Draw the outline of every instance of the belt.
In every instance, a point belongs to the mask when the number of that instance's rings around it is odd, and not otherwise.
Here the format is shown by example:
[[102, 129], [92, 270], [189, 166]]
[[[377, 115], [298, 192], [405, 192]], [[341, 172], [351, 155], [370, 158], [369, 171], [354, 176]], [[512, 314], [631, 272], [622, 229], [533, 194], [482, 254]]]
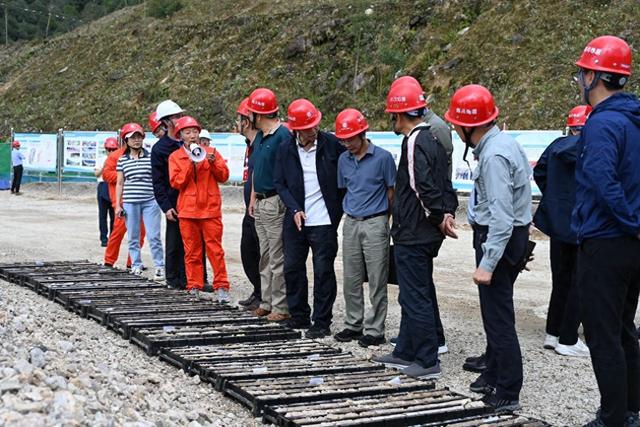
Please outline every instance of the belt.
[[[473, 230], [479, 232], [488, 232], [489, 230], [489, 226], [476, 224], [473, 224], [472, 227]], [[515, 231], [528, 230], [530, 224], [522, 226], [514, 226], [513, 229]]]
[[385, 215], [389, 214], [388, 213], [387, 211], [383, 211], [378, 213], [367, 216], [362, 217], [358, 217], [347, 214], [348, 217], [357, 221], [363, 221], [374, 218], [379, 217]]
[[264, 193], [256, 193], [256, 198], [257, 200], [261, 200], [269, 198], [277, 195], [278, 194], [277, 191], [273, 190], [272, 191], [268, 191]]

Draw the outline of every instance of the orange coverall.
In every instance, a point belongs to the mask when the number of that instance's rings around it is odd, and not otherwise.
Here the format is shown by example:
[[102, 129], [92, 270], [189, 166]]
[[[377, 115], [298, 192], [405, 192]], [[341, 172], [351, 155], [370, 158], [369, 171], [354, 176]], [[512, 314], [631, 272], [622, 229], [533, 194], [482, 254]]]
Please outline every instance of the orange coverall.
[[[116, 216], [105, 251], [104, 262], [106, 264], [114, 265], [118, 259], [121, 243], [127, 231], [126, 226], [125, 218]], [[111, 153], [105, 161], [103, 168], [102, 175], [103, 180], [107, 182], [110, 199], [113, 207], [115, 210], [117, 174], [116, 169], [118, 160], [124, 153], [126, 147], [122, 147]], [[145, 231], [143, 222], [141, 223], [140, 246], [142, 248], [144, 241]], [[131, 267], [131, 261], [129, 256], [127, 259], [127, 267]]]
[[203, 239], [206, 246], [206, 254], [214, 271], [213, 289], [223, 288], [229, 290], [229, 284], [222, 245], [223, 224], [221, 218], [221, 196], [218, 183], [226, 182], [229, 177], [229, 170], [225, 161], [221, 154], [211, 147], [204, 147], [208, 154], [215, 153], [215, 158], [213, 162], [206, 160], [196, 163], [192, 162], [184, 147], [173, 152], [169, 158], [169, 173], [171, 186], [179, 191], [177, 206], [180, 230], [182, 236], [185, 253], [185, 267], [187, 279], [187, 289], [201, 289], [205, 286], [202, 282], [205, 267], [203, 263]]

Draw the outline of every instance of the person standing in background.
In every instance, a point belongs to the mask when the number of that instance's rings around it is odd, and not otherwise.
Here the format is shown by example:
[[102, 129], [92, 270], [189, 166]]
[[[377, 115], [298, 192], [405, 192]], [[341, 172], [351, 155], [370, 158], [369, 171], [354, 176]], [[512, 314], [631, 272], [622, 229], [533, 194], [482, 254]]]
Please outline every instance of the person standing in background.
[[[104, 164], [107, 157], [101, 156], [96, 158], [94, 173], [97, 178], [97, 198], [99, 213], [99, 224], [101, 247], [107, 247], [109, 235], [113, 229], [114, 223], [114, 211], [109, 193], [108, 185], [104, 180], [102, 176]], [[118, 149], [118, 140], [114, 137], [108, 137], [104, 143], [104, 148], [107, 156]]]
[[20, 150], [20, 142], [16, 140], [12, 142], [12, 156], [13, 178], [11, 188], [11, 194], [20, 195], [20, 188], [23, 172], [23, 165], [24, 157]]

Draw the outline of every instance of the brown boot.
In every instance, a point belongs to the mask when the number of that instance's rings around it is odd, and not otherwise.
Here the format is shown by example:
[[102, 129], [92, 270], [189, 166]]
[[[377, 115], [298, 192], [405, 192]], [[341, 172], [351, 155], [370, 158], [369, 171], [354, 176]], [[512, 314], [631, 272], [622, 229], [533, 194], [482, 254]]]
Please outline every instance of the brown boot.
[[286, 320], [292, 317], [288, 314], [282, 313], [272, 313], [267, 316], [267, 320], [271, 322], [278, 322]]
[[254, 310], [253, 309], [253, 314], [257, 316], [262, 317], [270, 315], [271, 311], [266, 310], [260, 307], [259, 307]]

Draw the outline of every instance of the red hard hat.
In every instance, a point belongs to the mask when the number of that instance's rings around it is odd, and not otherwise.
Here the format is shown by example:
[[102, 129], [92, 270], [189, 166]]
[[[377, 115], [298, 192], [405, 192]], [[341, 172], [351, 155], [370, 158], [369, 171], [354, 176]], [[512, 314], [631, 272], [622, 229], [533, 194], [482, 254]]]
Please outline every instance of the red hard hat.
[[312, 128], [318, 125], [322, 118], [321, 112], [309, 101], [305, 99], [296, 99], [288, 106], [288, 122], [290, 130], [303, 130]]
[[402, 76], [393, 81], [393, 82], [390, 87], [390, 89], [392, 89], [396, 86], [402, 84], [409, 84], [417, 86], [421, 88], [422, 89], [421, 85], [418, 80], [411, 76]]
[[118, 147], [118, 143], [117, 138], [113, 137], [109, 137], [107, 138], [106, 138], [104, 143], [104, 147], [106, 150], [113, 149], [117, 149]]
[[16, 140], [12, 142], [12, 148], [20, 148], [21, 145], [19, 141]]
[[590, 70], [619, 74], [628, 76], [631, 75], [632, 63], [632, 54], [629, 45], [623, 40], [617, 37], [608, 35], [595, 38], [587, 44], [576, 64], [579, 67]]
[[348, 139], [363, 132], [369, 128], [367, 121], [361, 112], [352, 108], [347, 108], [338, 114], [335, 121], [335, 134], [338, 139]]
[[236, 111], [237, 113], [246, 117], [250, 117], [251, 113], [250, 109], [248, 107], [249, 103], [249, 99], [248, 97], [244, 99], [243, 99], [239, 105]]
[[248, 107], [249, 111], [259, 114], [269, 114], [274, 113], [278, 110], [278, 106], [276, 97], [274, 93], [270, 90], [266, 88], [258, 88], [251, 93], [248, 100]]
[[470, 127], [480, 126], [491, 122], [497, 118], [499, 111], [495, 104], [492, 94], [488, 89], [481, 85], [471, 84], [458, 89], [451, 98], [449, 109], [445, 114], [445, 119], [456, 125]]
[[143, 130], [142, 126], [136, 123], [127, 123], [121, 128], [120, 133], [120, 138], [124, 141], [127, 137], [128, 134], [130, 136], [134, 133], [140, 133], [144, 138], [145, 134], [144, 129]]
[[197, 128], [198, 132], [202, 129], [198, 122], [193, 117], [189, 116], [185, 116], [179, 119], [178, 119], [175, 125], [175, 136], [179, 136], [181, 131], [188, 128]]
[[392, 85], [387, 96], [385, 113], [400, 113], [414, 111], [426, 107], [426, 102], [422, 88], [420, 86], [410, 82], [406, 82], [404, 83]]
[[567, 120], [567, 127], [575, 127], [584, 126], [588, 117], [592, 110], [592, 107], [589, 105], [580, 105], [575, 107], [569, 112]]
[[160, 125], [162, 124], [160, 120], [157, 119], [157, 112], [154, 111], [149, 115], [148, 120], [148, 124], [151, 131], [151, 132], [155, 132]]

